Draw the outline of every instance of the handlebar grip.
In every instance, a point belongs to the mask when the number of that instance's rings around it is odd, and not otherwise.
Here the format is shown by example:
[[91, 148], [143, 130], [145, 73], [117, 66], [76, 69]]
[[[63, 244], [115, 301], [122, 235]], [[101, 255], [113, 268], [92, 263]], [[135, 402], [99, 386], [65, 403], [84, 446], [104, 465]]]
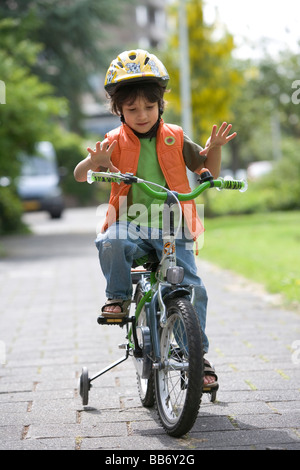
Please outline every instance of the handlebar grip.
[[94, 182], [108, 182], [110, 183], [115, 182], [119, 184], [120, 184], [121, 180], [121, 173], [120, 175], [114, 174], [111, 176], [106, 172], [94, 172], [90, 169], [87, 173], [87, 181], [90, 185]]
[[109, 171], [105, 172], [95, 172], [91, 170], [88, 170], [87, 175], [87, 181], [90, 185], [94, 182], [99, 182], [114, 183], [121, 184], [121, 182], [125, 183], [126, 184], [139, 183], [143, 182], [143, 180], [138, 178], [131, 173], [124, 173], [124, 174], [120, 172], [116, 173], [110, 173]]
[[225, 180], [224, 183], [224, 189], [238, 190], [242, 189], [243, 185], [242, 181], [230, 180]]
[[225, 189], [234, 190], [239, 190], [240, 192], [244, 192], [247, 190], [248, 186], [248, 184], [246, 180], [239, 180], [227, 179], [219, 178], [218, 182], [219, 181], [221, 180], [221, 186], [216, 188], [219, 190]]

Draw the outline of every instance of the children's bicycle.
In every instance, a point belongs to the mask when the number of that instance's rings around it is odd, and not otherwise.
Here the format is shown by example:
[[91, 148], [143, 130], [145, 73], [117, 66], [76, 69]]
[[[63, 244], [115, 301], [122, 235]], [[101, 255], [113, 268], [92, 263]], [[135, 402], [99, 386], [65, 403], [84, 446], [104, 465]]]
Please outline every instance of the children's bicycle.
[[[96, 172], [88, 171], [88, 182], [110, 182], [132, 184], [137, 184], [151, 197], [164, 201], [164, 211], [168, 213], [168, 224], [164, 219], [163, 236], [163, 248], [161, 260], [151, 253], [147, 259], [137, 261], [131, 272], [132, 282], [136, 287], [131, 301], [135, 306], [135, 313], [122, 318], [111, 318], [99, 316], [97, 320], [100, 325], [118, 325], [126, 328], [126, 342], [122, 346], [126, 351], [125, 356], [113, 363], [90, 378], [86, 367], [83, 367], [79, 382], [79, 391], [83, 405], [87, 405], [89, 394], [93, 381], [131, 356], [135, 365], [139, 395], [143, 406], [152, 407], [155, 402], [162, 426], [169, 435], [179, 437], [185, 434], [192, 428], [197, 417], [203, 393], [211, 393], [211, 401], [216, 401], [216, 389], [203, 388], [203, 377], [204, 373], [202, 335], [199, 320], [193, 305], [194, 295], [194, 285], [183, 285], [184, 269], [176, 264], [176, 248], [175, 241], [181, 227], [182, 214], [180, 202], [194, 199], [207, 189], [214, 187], [218, 189], [233, 189], [245, 192], [248, 184], [244, 181], [218, 179], [214, 180], [208, 169], [203, 169], [200, 176], [199, 185], [189, 194], [179, 194], [151, 182], [143, 180], [131, 174]], [[175, 229], [174, 207], [178, 207], [177, 229]], [[149, 184], [160, 187], [164, 192], [154, 190]]]

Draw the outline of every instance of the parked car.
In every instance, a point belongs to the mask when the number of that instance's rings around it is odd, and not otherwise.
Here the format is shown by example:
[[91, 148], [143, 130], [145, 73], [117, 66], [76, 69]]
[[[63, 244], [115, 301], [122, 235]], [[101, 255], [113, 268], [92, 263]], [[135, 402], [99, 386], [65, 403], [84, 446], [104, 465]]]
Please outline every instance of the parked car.
[[25, 211], [46, 211], [50, 214], [51, 218], [60, 218], [64, 209], [64, 200], [60, 184], [61, 177], [57, 163], [56, 154], [53, 145], [49, 142], [44, 141], [37, 144], [33, 155], [22, 154], [19, 158], [21, 159], [21, 174], [16, 183], [18, 194], [22, 202]]
[[249, 165], [247, 169], [247, 176], [251, 181], [257, 180], [264, 176], [268, 174], [273, 170], [274, 166], [274, 162], [270, 161], [257, 161], [250, 164]]

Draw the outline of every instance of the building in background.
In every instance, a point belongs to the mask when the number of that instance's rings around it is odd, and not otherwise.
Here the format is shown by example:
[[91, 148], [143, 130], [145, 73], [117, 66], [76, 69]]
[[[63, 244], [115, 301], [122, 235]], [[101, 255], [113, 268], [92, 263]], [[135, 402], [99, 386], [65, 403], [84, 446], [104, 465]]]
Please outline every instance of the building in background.
[[[167, 22], [166, 7], [169, 0], [144, 0], [134, 1], [127, 3], [119, 24], [115, 26], [109, 25], [104, 32], [109, 49], [114, 49], [116, 53], [135, 48], [145, 49], [150, 51], [154, 50], [158, 50], [164, 47], [167, 33]], [[84, 95], [82, 106], [84, 116], [83, 125], [84, 129], [97, 135], [101, 136], [121, 123], [118, 117], [111, 115], [106, 106], [106, 100], [103, 86], [105, 75], [105, 70], [103, 73], [90, 78], [92, 86], [98, 96], [99, 102], [96, 102], [94, 98], [90, 95]]]

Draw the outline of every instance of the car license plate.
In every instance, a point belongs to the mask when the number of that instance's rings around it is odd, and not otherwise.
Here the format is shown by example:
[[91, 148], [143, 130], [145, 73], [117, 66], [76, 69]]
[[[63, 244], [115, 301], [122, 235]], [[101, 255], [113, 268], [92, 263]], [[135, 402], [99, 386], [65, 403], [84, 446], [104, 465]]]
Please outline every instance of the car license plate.
[[26, 201], [23, 201], [23, 207], [25, 211], [31, 211], [38, 210], [40, 208], [40, 204], [39, 201], [35, 200], [30, 200]]

